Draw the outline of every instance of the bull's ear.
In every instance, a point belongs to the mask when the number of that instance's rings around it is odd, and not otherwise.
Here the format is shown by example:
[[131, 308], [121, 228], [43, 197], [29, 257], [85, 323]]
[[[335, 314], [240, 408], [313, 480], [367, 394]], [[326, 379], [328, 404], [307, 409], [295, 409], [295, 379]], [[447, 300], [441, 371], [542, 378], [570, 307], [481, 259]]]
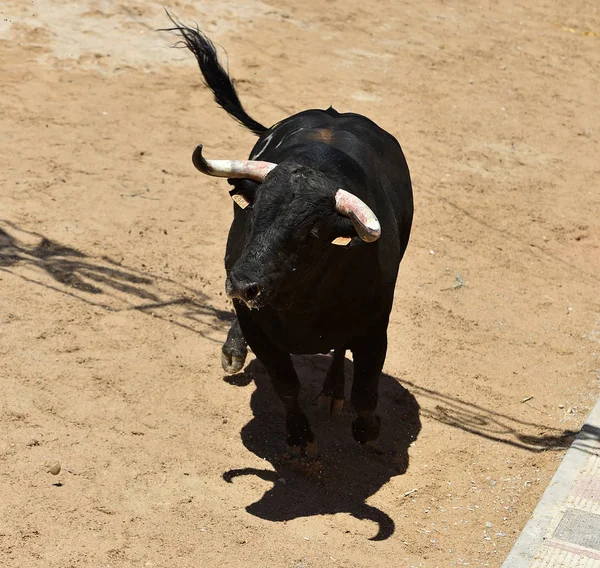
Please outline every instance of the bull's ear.
[[256, 195], [256, 191], [259, 186], [254, 182], [246, 180], [233, 179], [229, 178], [228, 182], [232, 187], [229, 193], [232, 199], [236, 204], [236, 205], [242, 209], [246, 208], [253, 203]]
[[352, 222], [349, 218], [343, 217], [339, 217], [333, 234], [338, 235], [330, 242], [334, 245], [341, 246], [347, 246], [355, 239], [360, 242]]
[[242, 209], [244, 209], [250, 205], [250, 203], [243, 194], [239, 193], [234, 193], [236, 194], [231, 194], [232, 200]]

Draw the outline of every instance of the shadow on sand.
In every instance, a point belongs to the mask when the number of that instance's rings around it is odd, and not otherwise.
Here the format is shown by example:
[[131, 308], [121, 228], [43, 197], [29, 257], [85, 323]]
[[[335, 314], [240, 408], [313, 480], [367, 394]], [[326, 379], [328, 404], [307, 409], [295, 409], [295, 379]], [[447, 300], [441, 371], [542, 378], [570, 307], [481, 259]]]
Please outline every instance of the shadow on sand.
[[[254, 381], [256, 388], [250, 400], [254, 417], [241, 431], [242, 440], [247, 449], [271, 463], [275, 470], [267, 469], [245, 468], [229, 470], [222, 475], [227, 482], [234, 483], [237, 476], [253, 475], [272, 482], [273, 486], [256, 502], [245, 507], [249, 513], [262, 519], [279, 522], [307, 516], [340, 513], [348, 513], [356, 518], [374, 521], [378, 530], [371, 540], [385, 540], [394, 533], [394, 522], [386, 512], [367, 504], [366, 500], [375, 493], [393, 477], [404, 473], [408, 467], [408, 448], [420, 432], [419, 406], [413, 396], [394, 378], [385, 374], [381, 375], [379, 413], [383, 420], [382, 435], [373, 445], [361, 446], [352, 439], [350, 424], [354, 416], [347, 400], [345, 409], [337, 420], [318, 416], [316, 401], [330, 360], [328, 356], [296, 357], [294, 363], [302, 384], [304, 396], [302, 403], [317, 436], [321, 457], [316, 461], [292, 457], [286, 452], [283, 408], [273, 391], [268, 376], [257, 359], [251, 362], [244, 373], [225, 378], [227, 382], [236, 386], [245, 386]], [[347, 383], [351, 385], [352, 363], [346, 360]]]
[[234, 318], [233, 312], [215, 307], [208, 295], [196, 289], [184, 285], [169, 278], [127, 266], [106, 256], [89, 255], [71, 247], [63, 245], [36, 232], [20, 228], [10, 221], [0, 219], [0, 272], [7, 272], [29, 284], [37, 285], [110, 312], [136, 310], [198, 334], [211, 341], [220, 342], [220, 337]]
[[[549, 427], [541, 423], [517, 419], [497, 409], [492, 409], [423, 387], [405, 378], [398, 379], [386, 374], [381, 375], [379, 411], [383, 421], [381, 436], [374, 445], [361, 446], [352, 439], [350, 427], [354, 414], [347, 402], [343, 414], [337, 419], [328, 419], [317, 415], [317, 401], [323, 379], [330, 363], [329, 356], [303, 356], [295, 358], [294, 363], [303, 387], [302, 406], [311, 422], [319, 443], [320, 459], [313, 461], [292, 457], [286, 452], [283, 407], [272, 389], [269, 378], [258, 360], [251, 361], [244, 373], [224, 378], [227, 383], [239, 387], [249, 386], [253, 381], [256, 387], [250, 399], [254, 418], [241, 429], [241, 437], [245, 447], [259, 457], [270, 462], [273, 469], [242, 468], [229, 470], [223, 474], [224, 481], [234, 484], [237, 477], [252, 475], [273, 483], [272, 487], [257, 501], [245, 507], [250, 514], [266, 520], [280, 522], [308, 516], [347, 513], [358, 519], [374, 521], [378, 530], [371, 540], [385, 540], [394, 533], [394, 522], [386, 512], [365, 502], [393, 477], [404, 473], [409, 466], [408, 448], [420, 433], [422, 417], [491, 441], [534, 453], [563, 450], [569, 447], [577, 432]], [[351, 384], [352, 364], [346, 359], [347, 386]], [[587, 437], [597, 436], [597, 432], [589, 432]], [[414, 397], [419, 397], [421, 407]], [[411, 392], [400, 384], [400, 380]]]

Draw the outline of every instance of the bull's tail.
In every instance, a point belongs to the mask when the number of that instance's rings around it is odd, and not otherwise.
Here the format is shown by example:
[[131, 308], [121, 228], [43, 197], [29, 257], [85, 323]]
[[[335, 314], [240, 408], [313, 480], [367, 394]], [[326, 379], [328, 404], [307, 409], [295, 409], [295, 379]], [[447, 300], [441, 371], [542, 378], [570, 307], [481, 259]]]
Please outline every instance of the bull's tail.
[[187, 47], [195, 56], [204, 79], [205, 84], [210, 88], [213, 93], [215, 101], [231, 116], [244, 126], [260, 137], [264, 132], [268, 129], [256, 121], [247, 114], [240, 101], [232, 81], [227, 72], [220, 64], [214, 44], [197, 28], [191, 28], [174, 19], [167, 10], [167, 14], [174, 26], [174, 27], [159, 31], [169, 31], [177, 34], [182, 38], [174, 47]]

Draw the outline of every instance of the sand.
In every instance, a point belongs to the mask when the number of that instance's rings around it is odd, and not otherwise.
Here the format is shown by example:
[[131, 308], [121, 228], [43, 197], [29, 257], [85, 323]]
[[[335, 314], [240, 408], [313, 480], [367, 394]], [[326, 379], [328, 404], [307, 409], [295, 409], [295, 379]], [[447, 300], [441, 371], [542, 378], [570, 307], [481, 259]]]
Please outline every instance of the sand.
[[232, 207], [225, 181], [203, 177], [191, 165], [191, 151], [200, 142], [212, 158], [246, 158], [255, 138], [214, 105], [188, 52], [168, 48], [174, 38], [154, 31], [169, 24], [160, 2], [139, 0], [72, 2], [12, 0], [0, 5], [0, 432], [0, 565], [8, 567], [261, 567], [310, 568], [500, 566], [600, 391], [600, 167], [598, 162], [600, 131], [600, 8], [592, 2], [522, 4], [509, 0], [473, 4], [468, 2], [245, 1], [204, 3], [176, 0], [167, 6], [184, 22], [195, 21], [225, 50], [244, 106], [260, 122], [271, 124], [305, 108], [334, 108], [366, 114], [400, 139], [411, 169], [415, 194], [415, 226], [397, 286], [382, 386], [383, 436], [372, 449], [356, 445], [350, 434], [351, 411], [332, 424], [317, 418], [316, 400], [327, 363], [324, 356], [295, 358], [303, 383], [303, 403], [320, 439], [321, 459], [311, 464], [286, 456], [282, 410], [258, 361], [250, 361], [245, 373], [228, 378], [221, 369], [219, 352], [233, 314], [224, 292], [223, 256]]

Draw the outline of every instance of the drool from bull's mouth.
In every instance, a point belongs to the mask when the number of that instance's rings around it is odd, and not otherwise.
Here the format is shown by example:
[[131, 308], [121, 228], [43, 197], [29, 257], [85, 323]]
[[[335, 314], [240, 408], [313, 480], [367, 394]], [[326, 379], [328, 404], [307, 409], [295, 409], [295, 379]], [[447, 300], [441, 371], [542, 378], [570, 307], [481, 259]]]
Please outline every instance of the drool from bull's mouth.
[[[287, 444], [307, 455], [316, 455], [316, 439], [298, 400], [300, 385], [290, 354], [333, 352], [331, 366], [323, 382], [321, 410], [329, 414], [339, 414], [345, 397], [344, 361], [347, 349], [353, 352], [354, 374], [350, 400], [356, 414], [350, 431], [359, 444], [378, 438], [382, 422], [377, 414], [378, 387], [387, 349], [387, 329], [399, 267], [409, 241], [413, 214], [413, 201], [410, 173], [398, 140], [362, 114], [339, 113], [334, 109], [302, 111], [267, 128], [249, 116], [240, 102], [231, 78], [220, 64], [214, 45], [202, 32], [173, 20], [172, 30], [196, 58], [203, 78], [215, 99], [234, 119], [259, 137], [247, 159], [206, 160], [201, 144], [193, 152], [193, 165], [204, 175], [228, 178], [235, 206], [225, 254], [226, 294], [233, 300], [236, 316], [222, 349], [222, 366], [228, 374], [243, 369], [248, 345], [265, 367], [275, 390], [286, 410]], [[275, 308], [276, 299], [285, 289], [288, 300]]]

